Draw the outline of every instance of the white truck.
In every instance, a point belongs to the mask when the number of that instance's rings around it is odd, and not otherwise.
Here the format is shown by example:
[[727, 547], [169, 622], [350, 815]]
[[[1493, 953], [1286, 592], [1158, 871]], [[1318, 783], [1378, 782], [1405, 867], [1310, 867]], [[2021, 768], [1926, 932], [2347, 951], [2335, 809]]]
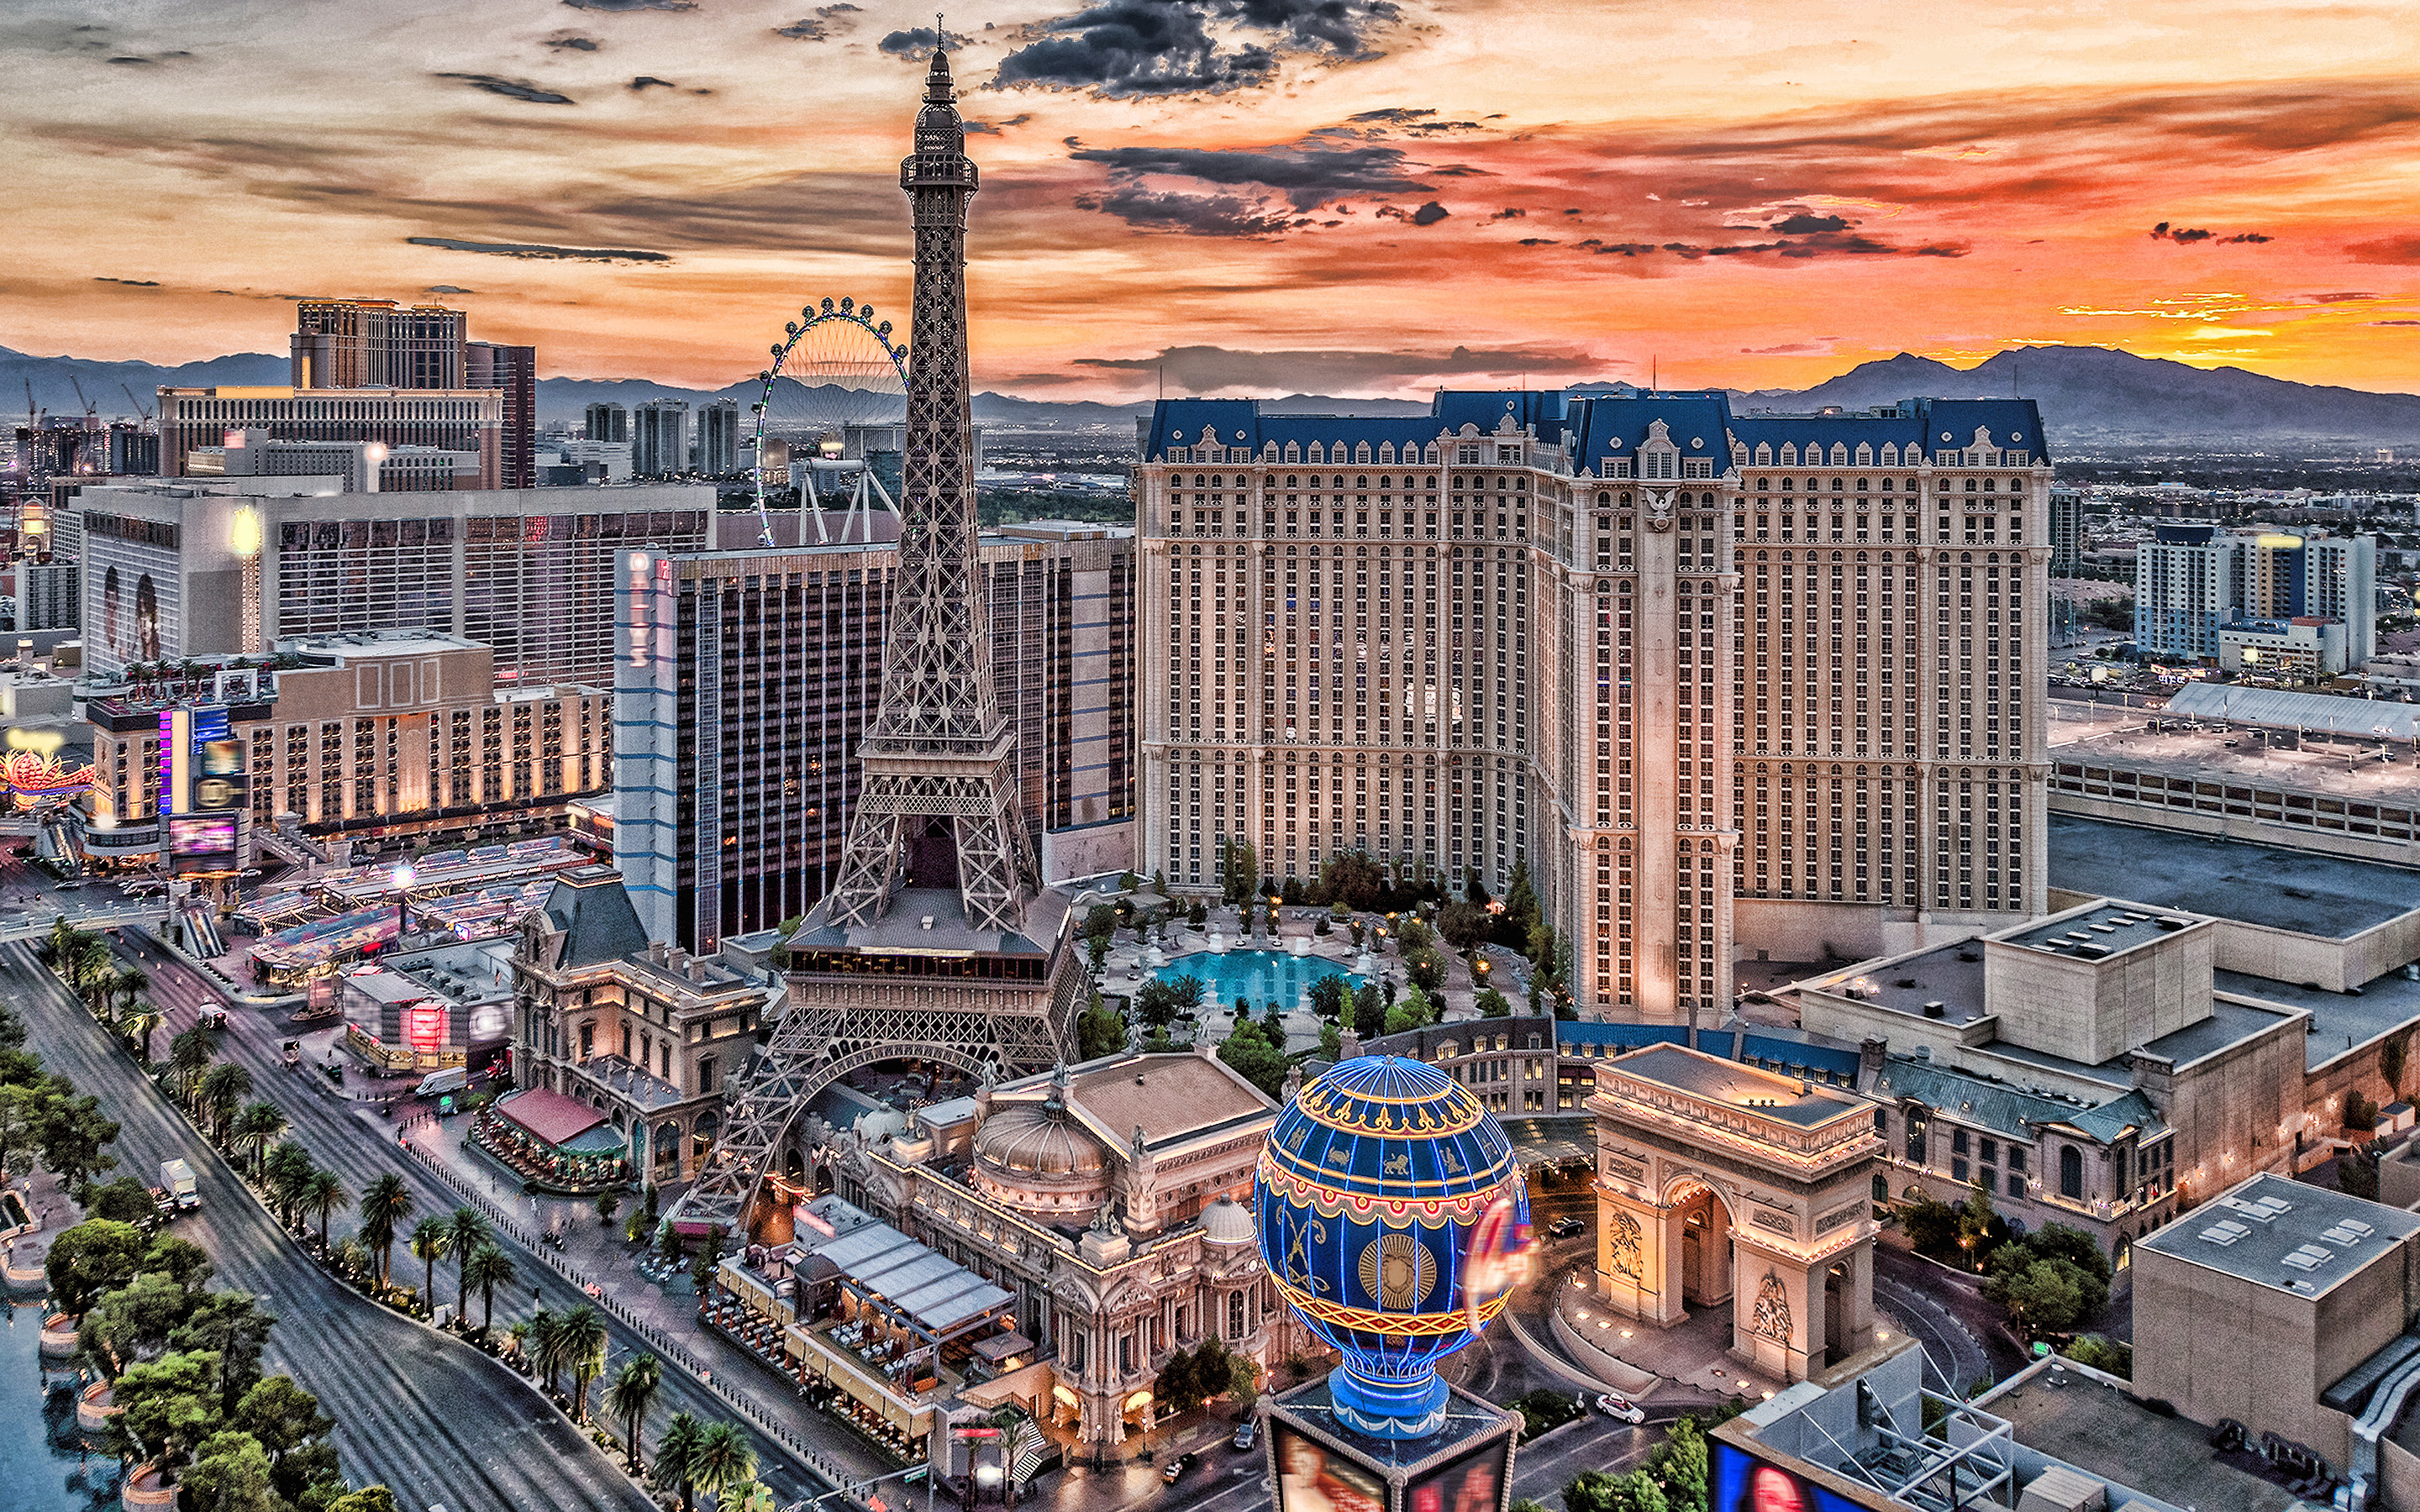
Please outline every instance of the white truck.
[[194, 1174], [184, 1159], [172, 1159], [162, 1164], [160, 1170], [162, 1187], [169, 1196], [178, 1211], [196, 1209], [200, 1204]]
[[466, 1069], [462, 1067], [450, 1067], [428, 1072], [418, 1085], [415, 1096], [425, 1099], [463, 1091], [467, 1088], [468, 1077]]

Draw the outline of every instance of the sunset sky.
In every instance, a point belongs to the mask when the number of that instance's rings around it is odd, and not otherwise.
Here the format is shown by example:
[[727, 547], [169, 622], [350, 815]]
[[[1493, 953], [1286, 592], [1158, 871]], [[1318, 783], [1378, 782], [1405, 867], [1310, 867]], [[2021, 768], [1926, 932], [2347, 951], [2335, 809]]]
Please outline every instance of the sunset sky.
[[[1656, 360], [1665, 384], [1798, 387], [1902, 349], [1966, 364], [2013, 344], [2079, 343], [2375, 390], [2420, 391], [2420, 37], [2410, 0], [2062, 0], [1908, 6], [1766, 0], [1553, 5], [1507, 0], [1112, 0], [970, 7], [946, 17], [984, 187], [973, 205], [970, 275], [977, 385], [1043, 398], [1130, 398], [1169, 392], [1419, 395], [1436, 385], [1643, 377]], [[295, 295], [432, 299], [469, 309], [476, 337], [538, 344], [541, 374], [718, 385], [753, 372], [799, 304], [850, 294], [906, 324], [908, 224], [897, 178], [934, 19], [894, 5], [747, 0], [11, 0], [0, 23], [11, 86], [0, 99], [11, 185], [0, 347], [164, 363], [284, 347]]]

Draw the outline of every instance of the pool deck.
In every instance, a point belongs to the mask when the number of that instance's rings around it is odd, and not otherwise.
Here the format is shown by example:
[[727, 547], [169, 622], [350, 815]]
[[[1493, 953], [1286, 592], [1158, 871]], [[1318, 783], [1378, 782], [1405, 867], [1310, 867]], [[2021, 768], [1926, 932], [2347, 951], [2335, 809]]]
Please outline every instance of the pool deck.
[[[1227, 953], [1268, 952], [1272, 948], [1267, 934], [1246, 938], [1240, 932], [1238, 912], [1231, 906], [1212, 907], [1206, 926], [1198, 930], [1177, 922], [1162, 928], [1161, 964], [1152, 964], [1130, 931], [1121, 930], [1094, 983], [1105, 995], [1133, 996], [1151, 977], [1178, 966], [1183, 958], [1210, 952], [1210, 934], [1218, 934]], [[1342, 925], [1326, 937], [1315, 933], [1316, 921], [1327, 916], [1325, 907], [1303, 905], [1281, 907], [1280, 933], [1273, 949], [1292, 958], [1296, 938], [1307, 942], [1303, 960], [1356, 975], [1361, 955]], [[1446, 1023], [1478, 1016], [1468, 968], [1455, 953], [1439, 946], [1448, 975], [1439, 995], [1444, 999]], [[1282, 1015], [1290, 1052], [1318, 1046], [1322, 1022], [1298, 1001], [1287, 1006]], [[1392, 941], [1374, 941], [1369, 963], [1372, 980], [1395, 981], [1400, 989], [1409, 984], [1405, 965], [1392, 951]], [[1213, 1030], [1223, 1030], [1224, 1012], [1203, 1019]], [[1134, 896], [1156, 906], [1159, 899], [1146, 888]], [[1205, 1008], [1217, 985], [1205, 980]], [[1229, 992], [1220, 1001], [1230, 1007], [1234, 994]], [[1266, 998], [1254, 998], [1256, 1011]]]

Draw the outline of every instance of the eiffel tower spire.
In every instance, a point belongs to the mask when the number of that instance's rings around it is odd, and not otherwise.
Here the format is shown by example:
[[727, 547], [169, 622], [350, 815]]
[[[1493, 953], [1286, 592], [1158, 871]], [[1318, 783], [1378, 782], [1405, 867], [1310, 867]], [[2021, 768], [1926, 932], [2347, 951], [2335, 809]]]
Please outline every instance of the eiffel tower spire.
[[913, 296], [899, 560], [894, 579], [879, 710], [860, 754], [865, 775], [826, 918], [832, 923], [863, 926], [879, 919], [899, 886], [955, 887], [970, 928], [1013, 932], [1022, 925], [1032, 869], [1019, 805], [1016, 731], [995, 695], [985, 597], [977, 556], [964, 273], [966, 208], [978, 186], [975, 166], [968, 157], [946, 53], [937, 45], [900, 183], [913, 204]]

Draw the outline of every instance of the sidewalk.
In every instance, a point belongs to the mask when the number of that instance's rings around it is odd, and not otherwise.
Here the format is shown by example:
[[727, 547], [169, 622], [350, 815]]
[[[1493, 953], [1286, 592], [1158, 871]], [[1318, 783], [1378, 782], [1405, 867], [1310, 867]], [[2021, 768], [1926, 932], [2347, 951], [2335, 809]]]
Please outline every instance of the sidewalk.
[[[611, 1227], [599, 1223], [594, 1200], [522, 1193], [518, 1180], [464, 1145], [469, 1117], [441, 1119], [424, 1114], [403, 1120], [409, 1152], [519, 1240], [534, 1257], [582, 1288], [598, 1305], [613, 1313], [761, 1430], [776, 1438], [829, 1479], [865, 1479], [897, 1470], [848, 1428], [798, 1401], [799, 1392], [722, 1336], [701, 1324], [685, 1279], [674, 1293], [636, 1273], [635, 1261], [645, 1250], [626, 1244], [621, 1231], [631, 1203], [627, 1198]], [[564, 1236], [560, 1252], [537, 1242], [547, 1232]], [[659, 1207], [669, 1212], [678, 1190], [662, 1192]]]

